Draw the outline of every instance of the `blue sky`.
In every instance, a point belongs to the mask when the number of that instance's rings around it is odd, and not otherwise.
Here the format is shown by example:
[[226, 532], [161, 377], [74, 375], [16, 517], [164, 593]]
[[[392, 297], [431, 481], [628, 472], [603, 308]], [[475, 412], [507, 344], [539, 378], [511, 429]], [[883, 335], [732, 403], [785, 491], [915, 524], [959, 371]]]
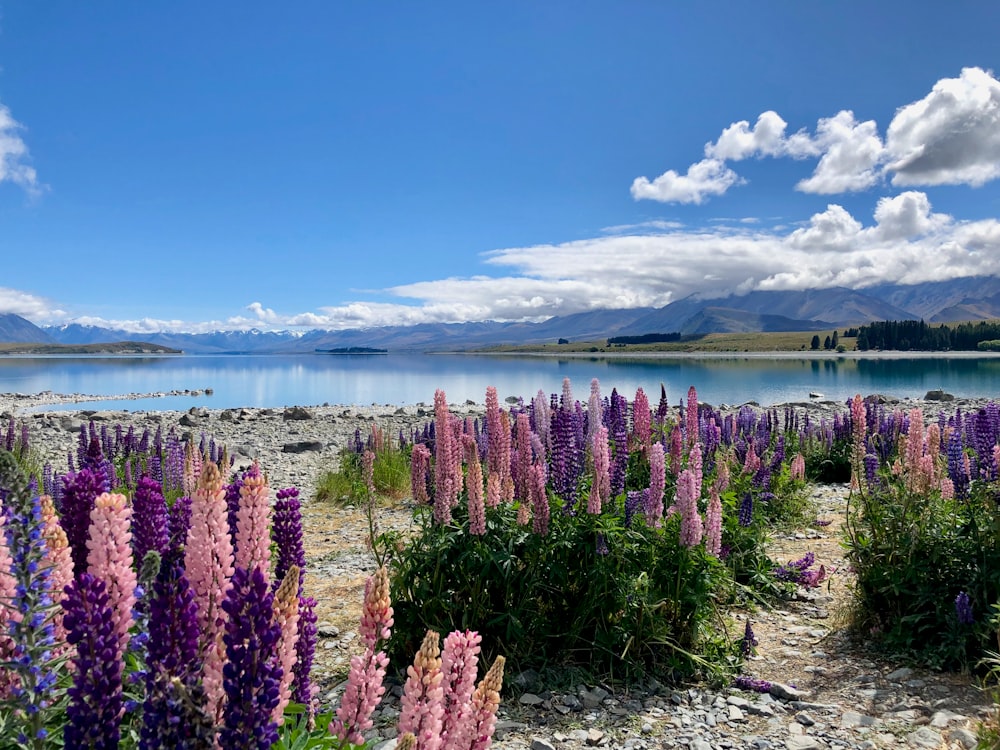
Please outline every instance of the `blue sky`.
[[1000, 45], [1000, 6], [989, 3], [879, 2], [517, 3], [82, 3], [0, 2], [0, 310], [43, 324], [77, 321], [150, 329], [343, 327], [488, 319], [533, 319], [597, 308], [666, 304], [687, 294], [919, 281], [1000, 272]]

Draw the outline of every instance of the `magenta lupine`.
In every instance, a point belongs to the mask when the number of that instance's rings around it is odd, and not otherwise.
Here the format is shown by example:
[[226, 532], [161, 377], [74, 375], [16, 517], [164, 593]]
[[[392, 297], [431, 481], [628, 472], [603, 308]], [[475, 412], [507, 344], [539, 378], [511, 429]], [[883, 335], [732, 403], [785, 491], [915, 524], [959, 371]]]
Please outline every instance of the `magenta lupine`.
[[272, 713], [272, 720], [280, 727], [284, 722], [284, 711], [290, 700], [292, 683], [295, 675], [293, 670], [297, 653], [296, 649], [299, 632], [299, 568], [293, 564], [289, 569], [274, 594], [273, 605], [273, 619], [281, 631], [275, 650], [276, 661], [281, 671], [279, 682], [279, 700]]
[[482, 470], [478, 455], [478, 447], [474, 437], [468, 434], [463, 434], [463, 441], [465, 445], [467, 465], [468, 469], [466, 478], [469, 527], [469, 533], [480, 537], [486, 533]]
[[647, 451], [651, 440], [651, 414], [649, 402], [644, 391], [641, 387], [637, 389], [632, 408], [633, 436], [641, 451]]
[[706, 551], [718, 559], [721, 553], [722, 523], [722, 510], [721, 499], [717, 489], [714, 485], [710, 490], [710, 498], [706, 514], [706, 526], [705, 539]]
[[209, 715], [217, 717], [224, 694], [222, 670], [225, 650], [223, 641], [226, 619], [222, 604], [228, 593], [234, 571], [232, 542], [229, 532], [225, 494], [218, 468], [210, 463], [204, 467], [191, 500], [191, 520], [184, 551], [187, 576], [195, 596], [200, 629], [199, 652], [204, 662], [203, 682], [208, 700]]
[[429, 497], [427, 491], [427, 481], [430, 465], [430, 451], [423, 443], [415, 443], [411, 450], [411, 489], [414, 502], [421, 504], [429, 503]]
[[481, 637], [477, 632], [467, 631], [453, 631], [445, 638], [441, 654], [442, 694], [443, 711], [441, 737], [441, 750], [466, 750], [462, 744], [464, 727], [470, 718], [471, 700], [475, 685], [480, 649]]
[[608, 441], [608, 429], [602, 425], [597, 428], [591, 443], [591, 451], [594, 467], [594, 478], [591, 485], [587, 510], [591, 514], [601, 514], [603, 503], [610, 499], [611, 486], [610, 467], [610, 453]]
[[504, 443], [505, 437], [509, 440], [509, 434], [505, 436], [500, 422], [501, 411], [496, 388], [489, 385], [486, 390], [486, 427], [488, 443], [487, 452], [487, 472], [497, 474], [502, 479], [509, 470], [509, 448], [504, 452]]
[[528, 489], [528, 476], [532, 460], [532, 437], [529, 414], [522, 412], [517, 415], [515, 424], [516, 438], [514, 457], [512, 464], [513, 476], [515, 487], [515, 499], [522, 499], [527, 497]]
[[456, 416], [451, 416], [450, 421], [452, 432], [450, 459], [450, 467], [452, 479], [453, 494], [451, 500], [451, 509], [457, 507], [464, 483], [463, 465], [464, 449], [462, 437], [464, 433], [464, 421]]
[[666, 473], [665, 456], [662, 445], [658, 442], [652, 444], [649, 449], [650, 483], [648, 492], [645, 498], [645, 505], [643, 509], [647, 524], [653, 527], [659, 527], [663, 515], [664, 497], [666, 482]]
[[131, 508], [126, 497], [120, 494], [104, 493], [96, 498], [91, 515], [90, 537], [88, 541], [88, 572], [104, 581], [112, 614], [112, 623], [118, 638], [118, 659], [124, 654], [130, 637], [129, 630], [133, 623], [132, 611], [135, 604], [136, 574], [133, 568], [133, 556], [131, 542]]
[[746, 455], [743, 466], [743, 473], [746, 474], [752, 475], [756, 473], [760, 467], [761, 462], [751, 442], [748, 446]]
[[454, 436], [451, 426], [447, 400], [444, 391], [438, 389], [435, 393], [435, 481], [434, 518], [437, 523], [443, 525], [451, 521], [452, 497], [457, 497], [458, 490], [454, 485], [454, 476], [451, 468]]
[[[0, 511], [0, 621], [3, 625], [0, 629], [0, 664], [11, 661], [14, 657], [15, 644], [8, 631], [7, 624], [20, 615], [12, 606], [17, 583], [11, 572], [13, 561], [7, 542], [5, 530], [6, 518], [4, 513]], [[9, 697], [10, 690], [17, 681], [15, 673], [4, 666], [0, 666], [0, 700]]]
[[676, 424], [671, 431], [670, 435], [669, 466], [671, 474], [676, 477], [680, 473], [682, 466], [683, 438], [680, 426]]
[[688, 391], [687, 398], [687, 404], [685, 413], [686, 435], [686, 442], [689, 447], [694, 445], [699, 439], [698, 401], [695, 387], [691, 386]]
[[603, 423], [603, 404], [600, 389], [600, 384], [598, 378], [593, 378], [591, 382], [590, 395], [588, 402], [587, 419], [587, 428], [586, 443], [587, 447], [591, 447], [596, 433]]
[[703, 523], [697, 506], [700, 490], [696, 484], [695, 477], [690, 469], [685, 469], [677, 479], [677, 494], [676, 505], [682, 516], [680, 534], [680, 541], [682, 545], [689, 548], [695, 546], [702, 540], [703, 532]]
[[692, 472], [694, 484], [697, 489], [699, 496], [703, 482], [703, 461], [701, 443], [695, 443], [691, 448], [688, 459], [688, 469]]
[[540, 462], [532, 465], [530, 491], [532, 504], [533, 526], [534, 533], [544, 536], [548, 535], [550, 516], [550, 510], [546, 487], [547, 481], [545, 466]]
[[398, 724], [399, 733], [412, 732], [416, 738], [418, 750], [439, 750], [441, 742], [441, 733], [443, 714], [443, 696], [441, 662], [439, 644], [439, 634], [429, 629], [412, 665], [408, 667], [402, 702], [402, 709]]
[[268, 575], [270, 564], [270, 518], [269, 487], [267, 479], [261, 472], [258, 464], [254, 463], [251, 469], [244, 475], [240, 492], [240, 503], [237, 515], [237, 532], [234, 559], [234, 566], [243, 568], [249, 572], [258, 567], [266, 579]]

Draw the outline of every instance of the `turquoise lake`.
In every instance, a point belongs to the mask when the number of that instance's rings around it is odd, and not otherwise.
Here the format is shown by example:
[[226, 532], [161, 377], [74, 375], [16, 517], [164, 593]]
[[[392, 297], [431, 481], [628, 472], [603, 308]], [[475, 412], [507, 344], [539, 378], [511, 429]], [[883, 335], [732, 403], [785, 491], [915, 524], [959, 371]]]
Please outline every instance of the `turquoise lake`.
[[495, 385], [502, 400], [509, 396], [531, 397], [540, 390], [548, 394], [560, 391], [563, 378], [570, 377], [575, 396], [585, 402], [592, 377], [599, 378], [604, 395], [614, 387], [631, 398], [640, 385], [655, 404], [662, 382], [672, 403], [676, 404], [694, 384], [701, 400], [713, 404], [739, 404], [753, 399], [762, 405], [809, 400], [809, 392], [820, 392], [825, 399], [842, 401], [855, 394], [880, 393], [897, 397], [922, 397], [928, 390], [940, 388], [961, 397], [1000, 397], [1000, 357], [866, 359], [849, 357], [611, 358], [572, 358], [444, 354], [363, 356], [307, 355], [292, 356], [260, 355], [125, 357], [0, 357], [0, 392], [36, 394], [45, 391], [103, 396], [120, 394], [213, 389], [211, 397], [186, 395], [65, 405], [52, 408], [83, 409], [173, 410], [201, 406], [216, 408], [330, 404], [432, 404], [436, 388], [444, 389], [450, 402], [483, 401], [486, 386]]

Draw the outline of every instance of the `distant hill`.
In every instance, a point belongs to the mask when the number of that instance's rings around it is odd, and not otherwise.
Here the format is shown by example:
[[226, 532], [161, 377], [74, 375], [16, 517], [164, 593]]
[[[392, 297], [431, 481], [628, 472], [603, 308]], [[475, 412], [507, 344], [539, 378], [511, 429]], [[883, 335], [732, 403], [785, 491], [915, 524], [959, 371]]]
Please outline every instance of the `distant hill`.
[[57, 343], [84, 344], [119, 341], [141, 337], [144, 341], [191, 353], [314, 353], [317, 349], [376, 348], [392, 351], [457, 351], [505, 344], [522, 345], [553, 343], [562, 338], [572, 342], [602, 340], [609, 337], [678, 332], [687, 334], [834, 329], [887, 320], [918, 320], [946, 322], [1000, 317], [1000, 277], [979, 277], [913, 285], [880, 285], [858, 290], [841, 287], [795, 291], [758, 291], [740, 295], [693, 295], [659, 308], [602, 309], [555, 317], [539, 323], [485, 321], [448, 324], [426, 324], [332, 331], [317, 329], [304, 332], [247, 330], [192, 334], [176, 333], [132, 333], [75, 324], [47, 328], [41, 333]]
[[181, 350], [173, 349], [141, 342], [126, 341], [120, 342], [75, 345], [42, 343], [0, 343], [0, 355], [9, 355], [16, 354], [20, 355], [85, 354], [106, 354], [111, 355], [134, 354], [182, 354]]
[[26, 319], [13, 313], [0, 314], [0, 343], [55, 343], [54, 339], [43, 330]]

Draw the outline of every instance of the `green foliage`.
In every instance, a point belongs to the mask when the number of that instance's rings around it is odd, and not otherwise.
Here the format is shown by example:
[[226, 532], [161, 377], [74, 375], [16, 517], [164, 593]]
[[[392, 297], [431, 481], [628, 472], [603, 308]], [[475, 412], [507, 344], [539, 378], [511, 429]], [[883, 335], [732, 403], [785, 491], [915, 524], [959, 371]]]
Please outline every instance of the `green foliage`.
[[279, 729], [279, 737], [277, 742], [271, 746], [275, 750], [310, 750], [328, 748], [340, 748], [341, 742], [328, 729], [333, 716], [332, 712], [313, 715], [302, 704], [290, 703], [284, 711], [284, 723]]
[[[877, 637], [888, 651], [910, 655], [934, 668], [973, 668], [995, 640], [996, 627], [983, 616], [992, 604], [1000, 600], [1000, 514], [994, 486], [976, 482], [966, 500], [945, 499], [936, 491], [924, 493], [910, 492], [886, 472], [878, 487], [854, 494], [847, 518], [848, 555], [857, 577], [858, 627]], [[956, 611], [955, 597], [963, 590], [969, 597], [975, 619], [972, 624], [960, 624]]]
[[[409, 448], [400, 448], [398, 442], [386, 437], [378, 427], [373, 426], [373, 439], [367, 441], [375, 456], [373, 468], [373, 480], [376, 493], [379, 497], [397, 500], [406, 496], [410, 490]], [[324, 471], [316, 482], [316, 500], [345, 504], [349, 503], [357, 505], [365, 500], [367, 492], [363, 476], [362, 454], [353, 449], [344, 449], [340, 455], [340, 468], [335, 471]]]
[[638, 515], [626, 527], [623, 516], [623, 498], [618, 499], [615, 507], [599, 515], [562, 513], [560, 501], [553, 501], [549, 534], [543, 537], [516, 523], [516, 507], [509, 505], [487, 510], [487, 533], [481, 537], [468, 534], [465, 509], [457, 507], [453, 523], [443, 526], [432, 523], [430, 508], [419, 509], [420, 530], [394, 560], [391, 583], [396, 625], [389, 653], [400, 657], [413, 652], [428, 627], [442, 632], [475, 627], [483, 636], [484, 659], [503, 653], [514, 670], [580, 667], [595, 677], [627, 680], [651, 673], [671, 680], [696, 674], [717, 675], [734, 665], [735, 654], [727, 638], [709, 627], [716, 612], [715, 599], [729, 587], [726, 568], [700, 546], [689, 549], [678, 544], [680, 518], [675, 514], [659, 529], [647, 527]]

